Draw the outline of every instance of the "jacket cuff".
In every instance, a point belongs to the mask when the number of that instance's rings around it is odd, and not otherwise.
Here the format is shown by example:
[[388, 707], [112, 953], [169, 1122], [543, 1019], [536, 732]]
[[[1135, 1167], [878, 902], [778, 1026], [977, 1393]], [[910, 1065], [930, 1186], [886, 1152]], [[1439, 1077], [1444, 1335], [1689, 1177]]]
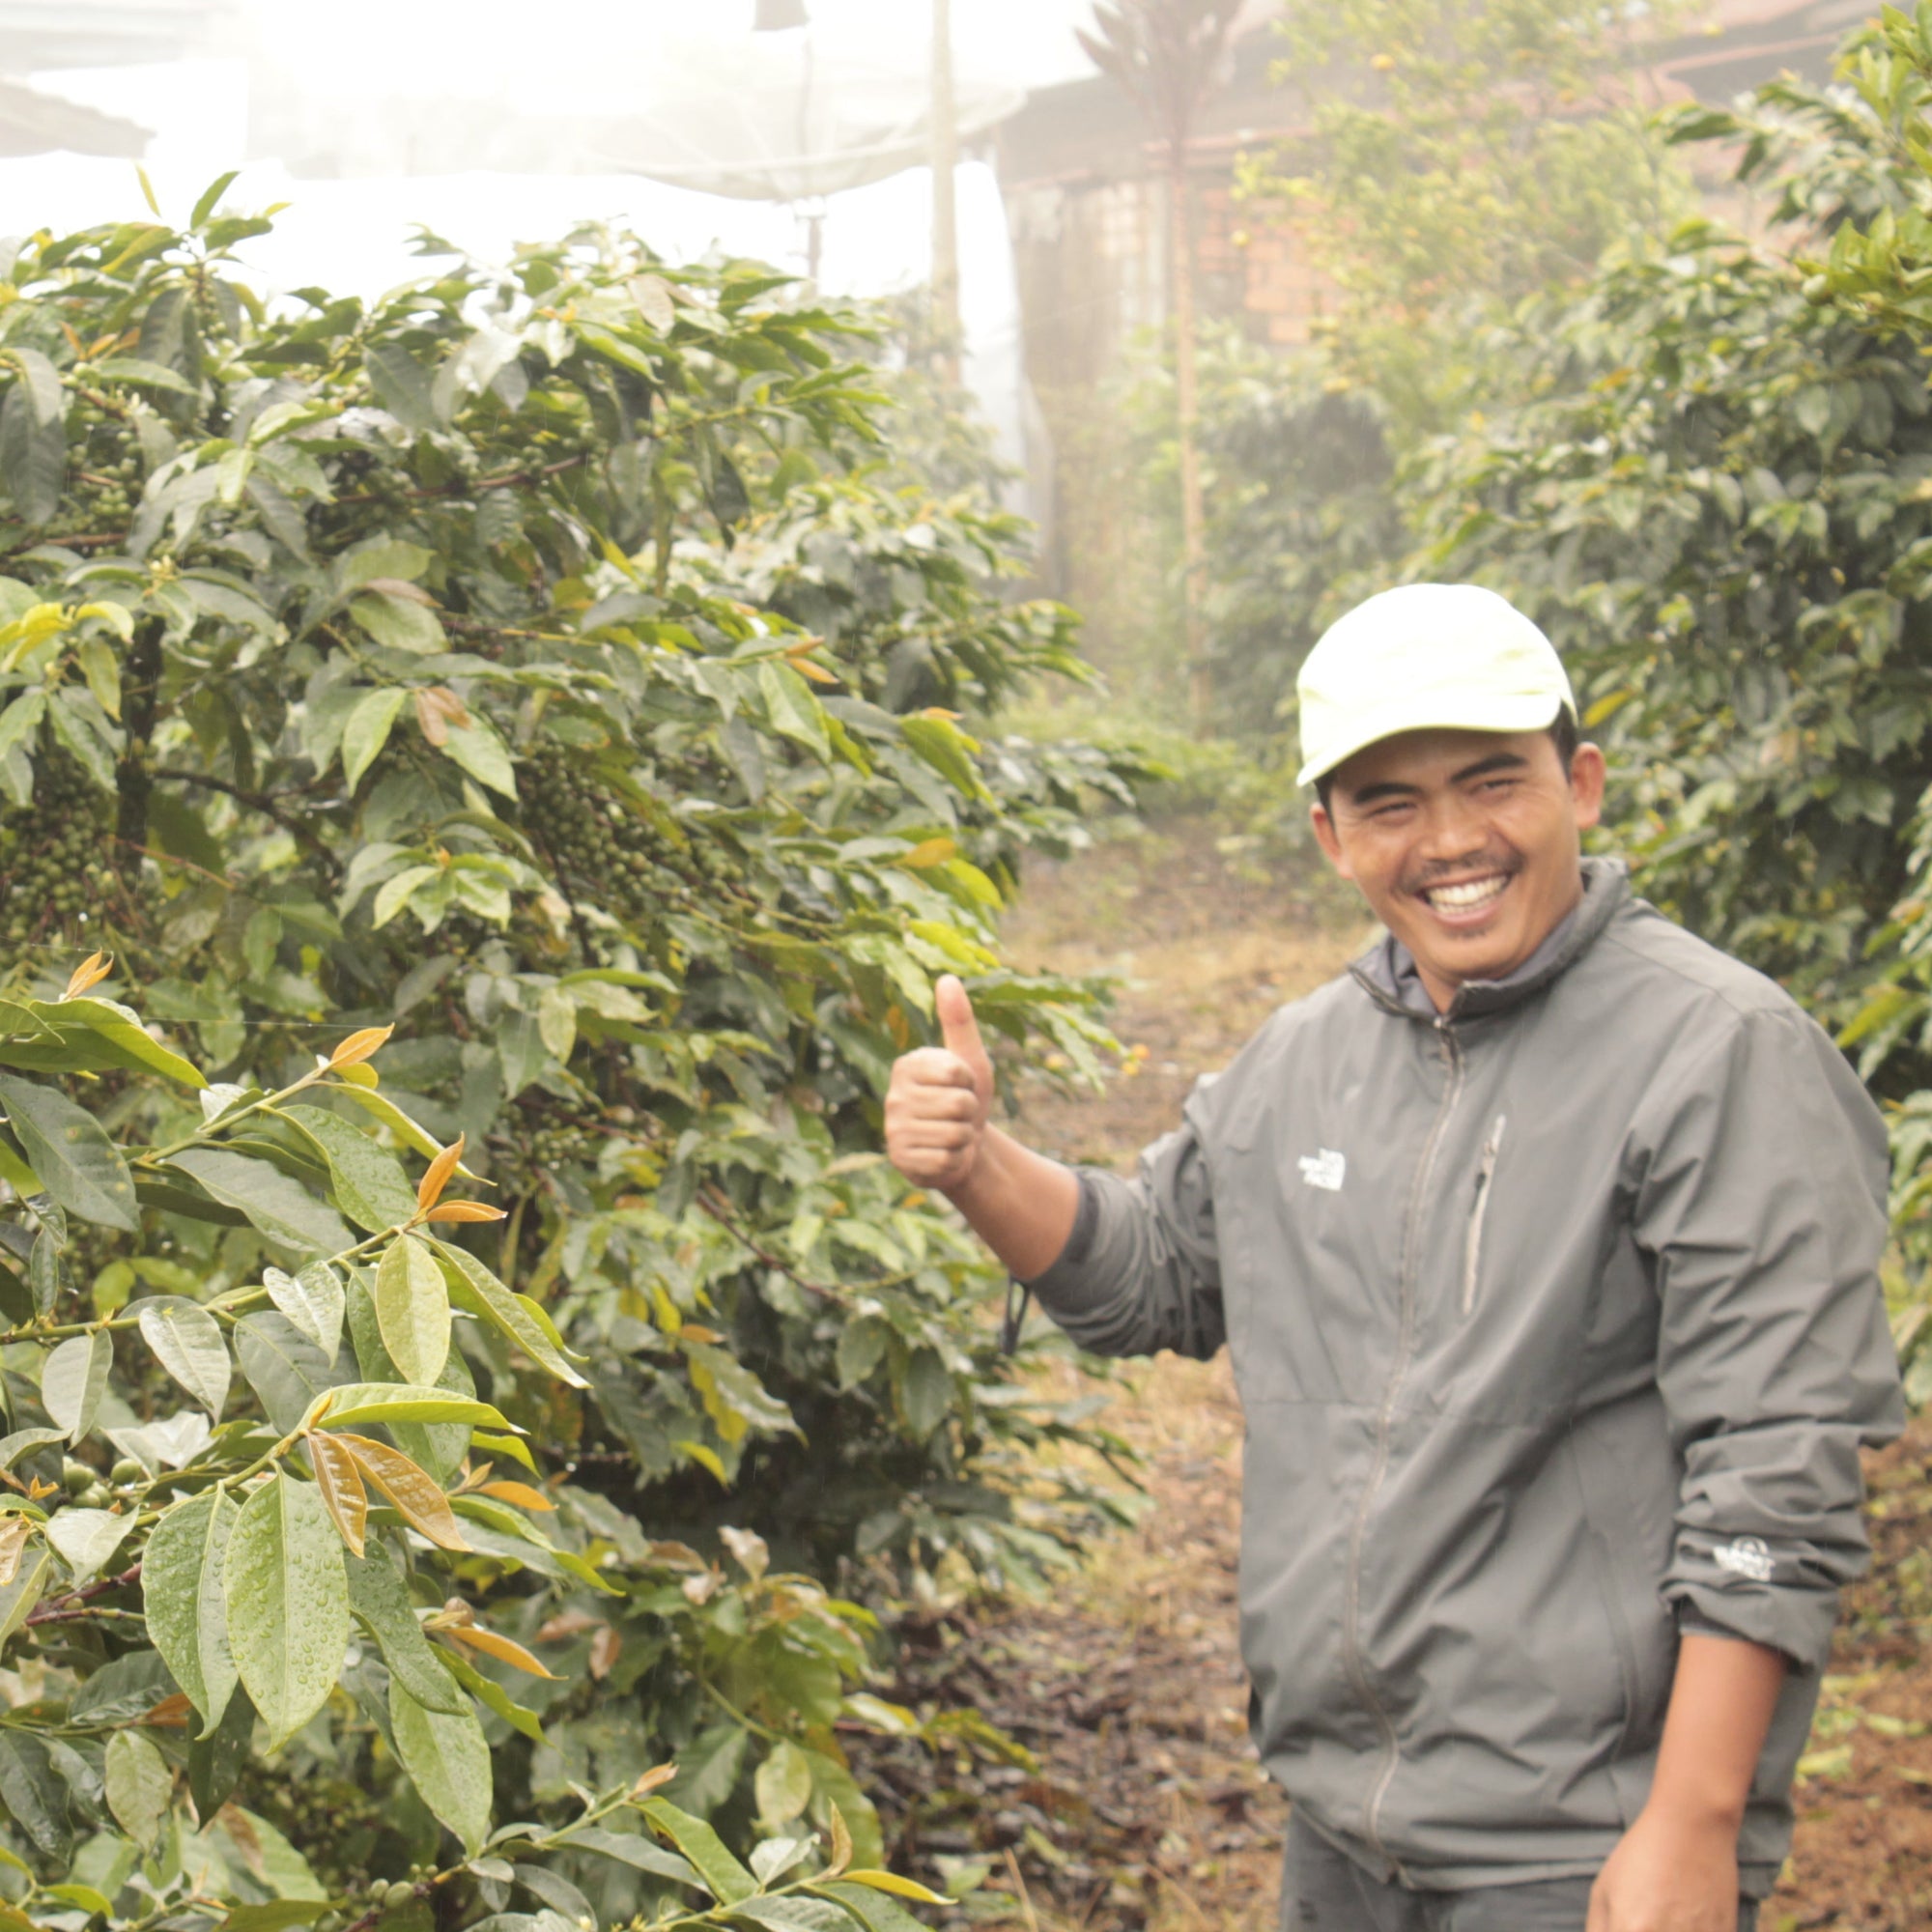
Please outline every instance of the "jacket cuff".
[[1664, 1599], [1673, 1606], [1681, 1632], [1702, 1633], [1749, 1641], [1780, 1653], [1794, 1670], [1806, 1673], [1819, 1671], [1828, 1659], [1838, 1611], [1838, 1592], [1833, 1588], [1778, 1587], [1747, 1581], [1731, 1586], [1671, 1578], [1663, 1586]]
[[1020, 1280], [1023, 1287], [1030, 1291], [1049, 1313], [1076, 1313], [1095, 1305], [1105, 1296], [1105, 1286], [1094, 1281], [1084, 1267], [1093, 1250], [1101, 1216], [1099, 1191], [1087, 1170], [1075, 1170], [1079, 1192], [1074, 1223], [1059, 1256], [1042, 1273]]
[[1729, 1623], [1720, 1622], [1705, 1614], [1690, 1602], [1678, 1602], [1676, 1619], [1680, 1635], [1693, 1634], [1736, 1641], [1757, 1641]]

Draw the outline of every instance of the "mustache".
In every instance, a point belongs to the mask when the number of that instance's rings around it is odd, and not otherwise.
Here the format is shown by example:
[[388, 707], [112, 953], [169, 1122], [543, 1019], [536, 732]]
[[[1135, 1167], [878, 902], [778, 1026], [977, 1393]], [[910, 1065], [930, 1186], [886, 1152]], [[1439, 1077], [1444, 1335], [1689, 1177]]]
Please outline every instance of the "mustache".
[[1482, 850], [1449, 861], [1428, 862], [1403, 877], [1400, 889], [1411, 895], [1418, 895], [1437, 885], [1490, 873], [1513, 874], [1518, 868], [1514, 854]]

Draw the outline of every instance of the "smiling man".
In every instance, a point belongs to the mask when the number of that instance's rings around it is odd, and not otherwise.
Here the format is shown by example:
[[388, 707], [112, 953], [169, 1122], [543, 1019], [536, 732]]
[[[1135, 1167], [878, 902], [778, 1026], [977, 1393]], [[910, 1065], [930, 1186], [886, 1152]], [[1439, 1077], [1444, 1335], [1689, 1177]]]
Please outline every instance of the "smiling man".
[[1075, 1340], [1100, 1353], [1230, 1350], [1247, 1419], [1240, 1620], [1258, 1749], [1292, 1800], [1282, 1925], [1326, 1932], [1729, 1932], [1751, 1925], [1790, 1844], [1790, 1793], [1842, 1586], [1864, 1563], [1858, 1451], [1899, 1426], [1897, 1378], [1875, 1270], [1885, 1235], [1886, 1142], [1880, 1118], [1839, 1053], [1780, 989], [1634, 899], [1620, 865], [1579, 854], [1604, 799], [1603, 754], [1580, 743], [1569, 681], [1543, 633], [1496, 595], [1468, 585], [1410, 585], [1369, 600], [1325, 634], [1300, 676], [1304, 767], [1320, 844], [1387, 928], [1346, 977], [1274, 1015], [1225, 1073], [1198, 1084], [1179, 1129], [1146, 1151], [1133, 1180], [1048, 1161], [990, 1125], [991, 1071], [961, 983], [940, 981], [944, 1044], [900, 1059], [886, 1102], [887, 1151], [910, 1179], [940, 1188]]

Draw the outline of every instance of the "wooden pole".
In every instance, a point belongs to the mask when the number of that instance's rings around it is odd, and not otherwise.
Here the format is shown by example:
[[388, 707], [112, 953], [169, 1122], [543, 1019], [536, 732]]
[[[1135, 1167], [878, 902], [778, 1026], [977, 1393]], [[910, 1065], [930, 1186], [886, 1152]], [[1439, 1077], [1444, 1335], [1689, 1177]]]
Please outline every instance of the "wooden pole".
[[957, 145], [951, 25], [951, 0], [933, 0], [931, 77], [931, 163], [933, 182], [931, 298], [934, 328], [939, 337], [938, 365], [948, 384], [956, 386], [960, 379], [957, 346], [960, 331], [958, 257], [955, 189]]
[[1205, 500], [1199, 443], [1198, 329], [1193, 251], [1193, 230], [1184, 132], [1177, 128], [1169, 143], [1169, 234], [1171, 303], [1175, 344], [1181, 504], [1183, 644], [1189, 672], [1190, 701], [1194, 730], [1202, 738], [1212, 734], [1212, 678], [1206, 653], [1205, 604], [1207, 554]]

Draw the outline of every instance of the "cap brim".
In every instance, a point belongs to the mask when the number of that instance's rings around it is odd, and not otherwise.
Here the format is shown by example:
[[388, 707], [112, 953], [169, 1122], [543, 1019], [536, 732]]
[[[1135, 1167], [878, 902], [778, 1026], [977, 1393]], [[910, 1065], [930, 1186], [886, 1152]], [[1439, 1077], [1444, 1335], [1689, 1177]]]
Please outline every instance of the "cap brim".
[[1484, 695], [1459, 706], [1455, 701], [1456, 694], [1408, 694], [1360, 720], [1353, 731], [1301, 767], [1295, 782], [1310, 785], [1369, 746], [1406, 732], [1424, 729], [1461, 729], [1503, 733], [1542, 730], [1552, 724], [1561, 711], [1573, 708], [1567, 699], [1545, 693], [1515, 697]]

